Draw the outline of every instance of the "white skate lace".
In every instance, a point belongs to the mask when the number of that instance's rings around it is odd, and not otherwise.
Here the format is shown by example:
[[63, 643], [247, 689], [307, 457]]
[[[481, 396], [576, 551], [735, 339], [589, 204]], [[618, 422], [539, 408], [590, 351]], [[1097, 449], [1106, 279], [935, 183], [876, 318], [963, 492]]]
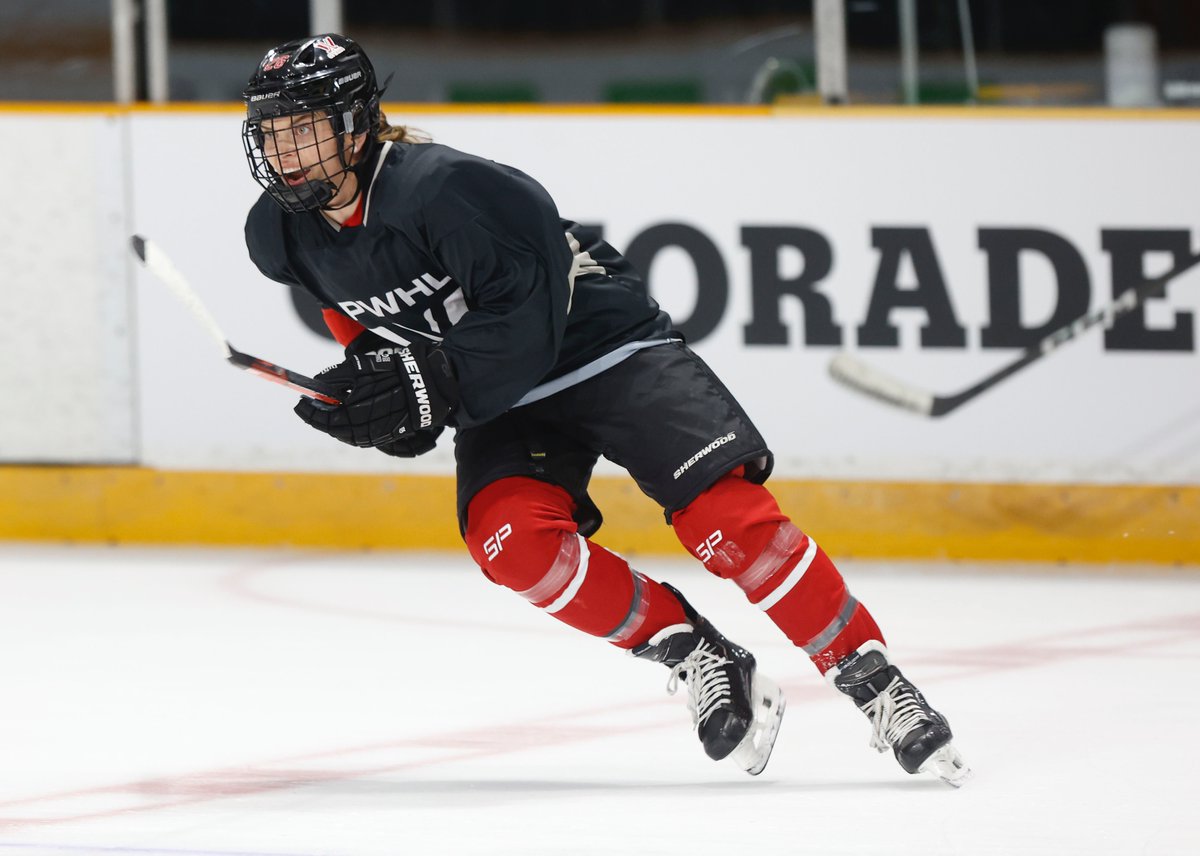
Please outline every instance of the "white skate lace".
[[928, 720], [928, 716], [916, 699], [911, 690], [900, 684], [899, 677], [893, 679], [886, 689], [861, 708], [871, 720], [873, 728], [870, 747], [882, 752], [893, 746], [915, 727]]
[[675, 694], [682, 676], [689, 689], [688, 707], [695, 727], [701, 726], [723, 702], [731, 698], [729, 676], [722, 667], [731, 663], [701, 640], [695, 649], [671, 669], [666, 691], [670, 694]]

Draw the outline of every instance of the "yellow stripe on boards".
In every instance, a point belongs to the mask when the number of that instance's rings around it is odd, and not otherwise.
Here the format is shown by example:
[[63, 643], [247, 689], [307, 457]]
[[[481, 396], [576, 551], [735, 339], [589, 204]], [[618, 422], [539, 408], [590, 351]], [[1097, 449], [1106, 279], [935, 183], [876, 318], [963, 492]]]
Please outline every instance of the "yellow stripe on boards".
[[[745, 118], [894, 119], [898, 120], [951, 119], [989, 121], [1018, 119], [1104, 121], [1200, 121], [1200, 107], [1116, 108], [1102, 106], [914, 105], [871, 104], [834, 106], [808, 103], [775, 105], [707, 104], [506, 103], [453, 103], [397, 102], [382, 104], [384, 112], [399, 125], [406, 114], [483, 116], [487, 115], [582, 116], [690, 119], [695, 118]], [[244, 114], [245, 106], [238, 102], [174, 102], [162, 105], [145, 103], [126, 105], [104, 102], [0, 102], [0, 114], [124, 115], [135, 114]]]
[[14, 539], [131, 543], [238, 545], [286, 545], [358, 548], [373, 547], [410, 547], [451, 548], [461, 545], [455, 523], [454, 480], [445, 476], [399, 478], [349, 475], [164, 471], [142, 468], [62, 467], [0, 469], [0, 537]]
[[[0, 539], [39, 541], [274, 546], [281, 545], [361, 549], [464, 549], [456, 528], [454, 480], [448, 476], [421, 476], [165, 471], [134, 467], [0, 467]], [[786, 513], [833, 557], [1160, 563], [1200, 565], [1200, 487], [1154, 486], [802, 481], [774, 478], [769, 484]], [[684, 555], [659, 509], [626, 478], [598, 477], [591, 491], [606, 520], [597, 540], [614, 550], [632, 555]]]

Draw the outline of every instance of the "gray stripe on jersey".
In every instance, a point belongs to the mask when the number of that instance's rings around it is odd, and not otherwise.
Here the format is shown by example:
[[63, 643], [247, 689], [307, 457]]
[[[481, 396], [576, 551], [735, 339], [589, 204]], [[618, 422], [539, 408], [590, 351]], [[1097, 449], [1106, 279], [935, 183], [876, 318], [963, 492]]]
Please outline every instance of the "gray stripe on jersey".
[[515, 408], [541, 400], [589, 379], [618, 364], [640, 350], [682, 340], [675, 338], [633, 342], [624, 345], [575, 370], [546, 383], [536, 386], [522, 397], [513, 407]]

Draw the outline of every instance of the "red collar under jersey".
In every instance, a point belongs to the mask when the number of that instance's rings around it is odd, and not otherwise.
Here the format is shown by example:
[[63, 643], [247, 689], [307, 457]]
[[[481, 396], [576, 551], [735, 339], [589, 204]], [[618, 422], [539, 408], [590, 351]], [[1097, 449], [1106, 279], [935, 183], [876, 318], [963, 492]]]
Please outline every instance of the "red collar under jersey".
[[343, 228], [361, 226], [363, 222], [363, 217], [365, 198], [365, 194], [361, 192], [358, 196], [354, 212], [342, 225]]

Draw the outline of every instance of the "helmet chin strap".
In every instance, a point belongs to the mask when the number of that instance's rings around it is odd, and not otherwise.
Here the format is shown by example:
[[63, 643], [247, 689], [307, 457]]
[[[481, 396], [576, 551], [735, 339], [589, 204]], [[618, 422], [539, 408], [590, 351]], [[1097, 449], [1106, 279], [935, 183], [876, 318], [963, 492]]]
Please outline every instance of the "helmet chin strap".
[[[371, 166], [376, 142], [369, 130], [364, 139], [363, 149], [359, 150], [355, 147], [352, 151], [349, 159], [345, 156], [344, 137], [338, 137], [338, 149], [339, 159], [343, 167], [343, 174], [348, 179], [349, 175], [353, 174], [356, 180], [356, 187], [354, 195], [336, 209], [329, 209], [328, 201], [319, 206], [324, 210], [339, 210], [354, 204], [363, 193], [365, 189], [367, 176]], [[353, 159], [355, 153], [360, 153], [356, 163], [347, 162]], [[341, 188], [337, 187], [333, 195]]]
[[287, 201], [299, 206], [301, 210], [313, 210], [324, 208], [336, 194], [338, 189], [334, 184], [326, 179], [308, 179], [303, 184], [292, 186], [276, 183], [276, 193]]

